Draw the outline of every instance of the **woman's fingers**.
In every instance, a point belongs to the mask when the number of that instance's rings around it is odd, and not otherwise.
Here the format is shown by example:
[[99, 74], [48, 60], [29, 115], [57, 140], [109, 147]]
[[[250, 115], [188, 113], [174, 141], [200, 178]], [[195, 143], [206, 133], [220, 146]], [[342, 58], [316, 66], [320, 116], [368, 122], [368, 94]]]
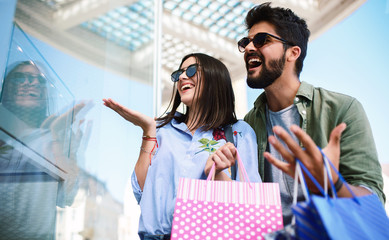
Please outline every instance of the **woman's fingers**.
[[226, 144], [219, 148], [215, 153], [210, 156], [212, 156], [212, 160], [215, 162], [216, 170], [219, 171], [223, 170], [230, 167], [235, 164], [235, 160], [236, 152], [235, 146], [231, 143], [226, 143]]
[[104, 105], [110, 108], [115, 111], [125, 119], [131, 122], [135, 125], [137, 126], [141, 126], [142, 128], [146, 128], [149, 124], [153, 125], [155, 121], [151, 118], [137, 111], [133, 110], [130, 109], [116, 102], [110, 98], [108, 99], [103, 99]]
[[205, 175], [208, 176], [214, 162], [211, 157], [212, 156], [210, 156], [207, 161], [205, 166], [204, 171]]
[[108, 99], [103, 99], [104, 105], [110, 108], [115, 111], [121, 115], [122, 115], [123, 111], [124, 113], [125, 107], [110, 98]]

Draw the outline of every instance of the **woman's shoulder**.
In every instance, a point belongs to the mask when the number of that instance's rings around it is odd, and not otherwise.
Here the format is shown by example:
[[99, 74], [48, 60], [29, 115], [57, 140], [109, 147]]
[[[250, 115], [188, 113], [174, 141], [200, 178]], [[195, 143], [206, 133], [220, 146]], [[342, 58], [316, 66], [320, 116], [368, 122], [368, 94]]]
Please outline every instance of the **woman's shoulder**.
[[232, 130], [235, 136], [238, 132], [240, 136], [250, 135], [255, 136], [255, 133], [252, 127], [246, 122], [242, 120], [238, 120], [237, 122], [233, 124], [232, 129]]
[[253, 130], [249, 124], [243, 120], [239, 119], [241, 120], [239, 120], [235, 123], [233, 124], [232, 128], [235, 129], [240, 129], [244, 130], [249, 131]]
[[[236, 142], [237, 143], [241, 142], [242, 144], [243, 142], [247, 143], [247, 141], [254, 142], [256, 142], [256, 136], [254, 131], [250, 125], [246, 122], [242, 120], [238, 120], [237, 122], [233, 124], [232, 128], [232, 132]], [[242, 143], [241, 140], [244, 140]]]

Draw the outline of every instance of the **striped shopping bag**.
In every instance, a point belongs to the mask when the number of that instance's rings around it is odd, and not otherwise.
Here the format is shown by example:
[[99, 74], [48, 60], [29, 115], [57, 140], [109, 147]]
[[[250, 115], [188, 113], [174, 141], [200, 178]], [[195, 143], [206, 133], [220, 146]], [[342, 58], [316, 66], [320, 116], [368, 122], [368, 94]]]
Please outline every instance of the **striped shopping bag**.
[[230, 239], [264, 239], [263, 235], [283, 228], [282, 213], [279, 188], [278, 183], [257, 183], [249, 182], [245, 169], [238, 155], [238, 168], [243, 177], [244, 182], [230, 181], [213, 181], [209, 178], [213, 175], [214, 165], [207, 180], [180, 178], [179, 183], [177, 197], [174, 213], [171, 237], [172, 240], [185, 239], [221, 239], [225, 240]]

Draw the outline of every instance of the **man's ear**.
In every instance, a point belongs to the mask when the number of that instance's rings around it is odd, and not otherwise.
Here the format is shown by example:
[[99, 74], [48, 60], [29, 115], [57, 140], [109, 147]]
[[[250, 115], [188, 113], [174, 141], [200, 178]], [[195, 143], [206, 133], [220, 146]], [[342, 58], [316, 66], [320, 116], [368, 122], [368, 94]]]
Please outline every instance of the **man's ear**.
[[287, 51], [287, 61], [288, 61], [292, 62], [297, 60], [301, 53], [301, 51], [300, 47], [296, 46], [294, 46], [290, 47]]

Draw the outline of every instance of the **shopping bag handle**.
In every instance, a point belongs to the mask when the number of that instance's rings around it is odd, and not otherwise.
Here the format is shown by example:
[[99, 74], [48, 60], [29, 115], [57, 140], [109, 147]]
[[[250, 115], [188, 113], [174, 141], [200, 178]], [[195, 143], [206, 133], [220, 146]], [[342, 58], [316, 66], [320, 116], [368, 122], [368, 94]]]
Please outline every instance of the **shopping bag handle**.
[[[318, 148], [323, 156], [323, 160], [328, 163], [344, 184], [353, 197], [357, 202], [359, 202], [355, 194], [351, 189], [343, 177], [330, 160], [325, 154], [319, 146]], [[333, 190], [334, 196], [336, 196], [336, 192], [334, 184], [331, 178], [330, 180]], [[332, 172], [330, 170], [330, 169], [327, 169], [327, 172]], [[330, 174], [332, 173], [328, 173]]]
[[211, 169], [206, 180], [209, 181], [212, 179], [213, 180], [214, 180], [215, 174], [215, 162], [213, 162]]
[[[303, 193], [306, 200], [310, 199], [309, 198], [309, 194], [308, 193], [309, 191], [303, 174], [303, 170], [301, 169], [304, 169], [308, 176], [314, 183], [321, 193], [322, 193], [327, 199], [328, 195], [327, 193], [310, 173], [303, 164], [300, 159], [296, 158], [295, 159], [296, 162], [294, 184], [293, 204], [297, 204], [298, 182], [299, 178], [301, 183]], [[325, 163], [325, 168], [323, 169], [324, 173], [324, 177], [325, 189], [327, 189], [327, 172], [326, 170], [329, 164]], [[332, 179], [331, 172], [329, 170], [329, 174], [330, 182]], [[333, 186], [332, 184], [331, 187]]]
[[236, 147], [236, 157], [238, 162], [238, 166], [239, 176], [241, 181], [243, 180], [245, 182], [250, 182], [249, 178], [242, 161], [241, 159], [238, 151]]
[[[359, 203], [359, 201], [356, 196], [355, 194], [348, 185], [344, 178], [343, 177], [335, 167], [333, 164], [325, 154], [320, 147], [318, 147], [323, 157], [324, 165], [326, 173], [327, 174], [324, 176], [328, 176], [333, 194], [336, 199], [337, 195], [334, 184], [332, 179], [331, 172], [329, 166], [333, 169], [336, 174], [337, 174], [341, 181], [343, 181], [348, 190], [351, 194], [356, 202]], [[328, 197], [328, 195], [327, 191], [324, 191], [324, 190], [318, 182], [312, 175], [300, 160], [296, 158], [296, 166], [298, 162], [298, 165], [302, 167], [301, 168], [302, 170], [315, 185], [323, 195], [323, 196]], [[305, 181], [301, 181], [304, 188], [308, 189], [306, 185]], [[301, 173], [300, 179], [304, 179], [304, 178]], [[327, 180], [325, 177], [325, 182], [327, 182]]]
[[[248, 175], [244, 167], [243, 163], [241, 159], [237, 148], [235, 148], [236, 152], [236, 159], [238, 163], [238, 169], [241, 182], [242, 180], [245, 182], [250, 182], [248, 176]], [[208, 181], [212, 180], [214, 179], [215, 171], [215, 162], [213, 162], [212, 167], [208, 175], [207, 180]]]
[[307, 186], [306, 185], [305, 180], [303, 176], [300, 164], [300, 160], [298, 159], [296, 159], [296, 165], [294, 183], [294, 189], [293, 200], [293, 204], [295, 204], [297, 203], [298, 187], [298, 182], [299, 178], [302, 186], [302, 190], [305, 198], [307, 200], [309, 199], [308, 190]]

